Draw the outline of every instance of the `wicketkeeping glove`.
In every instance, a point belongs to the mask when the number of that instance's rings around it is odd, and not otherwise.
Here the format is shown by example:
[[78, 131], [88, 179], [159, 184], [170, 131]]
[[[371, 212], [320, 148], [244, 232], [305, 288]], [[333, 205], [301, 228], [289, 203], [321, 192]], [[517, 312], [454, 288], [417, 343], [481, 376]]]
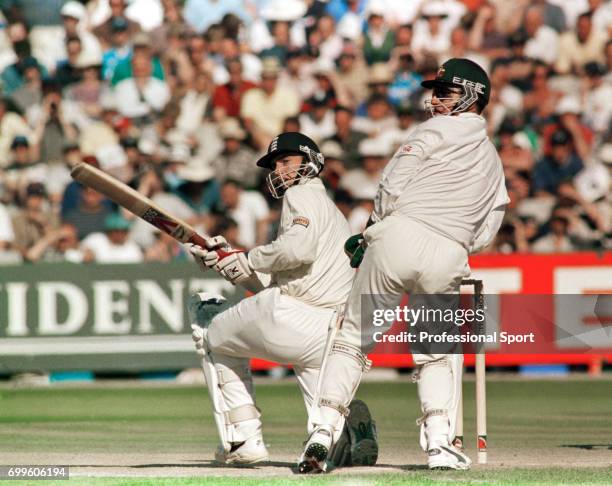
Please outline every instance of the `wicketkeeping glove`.
[[344, 248], [345, 252], [350, 259], [350, 266], [353, 268], [358, 268], [360, 265], [363, 259], [367, 245], [364, 238], [362, 233], [351, 236], [345, 243]]

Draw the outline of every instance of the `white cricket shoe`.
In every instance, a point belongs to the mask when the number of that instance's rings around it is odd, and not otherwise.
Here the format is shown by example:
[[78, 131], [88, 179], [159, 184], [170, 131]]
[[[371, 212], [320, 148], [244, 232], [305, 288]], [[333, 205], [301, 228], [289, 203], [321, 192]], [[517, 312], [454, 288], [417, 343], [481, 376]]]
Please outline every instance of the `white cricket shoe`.
[[432, 447], [427, 451], [428, 457], [428, 468], [434, 470], [469, 470], [472, 462], [468, 456], [455, 447], [449, 444], [450, 445], [436, 445]]
[[306, 443], [304, 451], [298, 462], [298, 473], [303, 474], [318, 473], [325, 472], [327, 468], [327, 458], [332, 445], [332, 440], [333, 434], [331, 428], [327, 426], [319, 426], [312, 433]]
[[254, 436], [239, 444], [234, 445], [228, 453], [220, 445], [215, 454], [215, 460], [220, 463], [227, 464], [241, 465], [242, 464], [252, 464], [268, 460], [269, 456], [267, 449], [263, 441], [263, 437], [260, 435]]

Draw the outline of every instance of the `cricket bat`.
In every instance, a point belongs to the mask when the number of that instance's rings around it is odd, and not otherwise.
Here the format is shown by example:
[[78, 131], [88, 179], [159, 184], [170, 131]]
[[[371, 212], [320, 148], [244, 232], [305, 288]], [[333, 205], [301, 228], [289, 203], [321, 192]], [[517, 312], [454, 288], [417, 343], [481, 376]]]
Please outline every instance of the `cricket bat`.
[[[192, 243], [210, 249], [206, 238], [198, 234], [194, 228], [185, 222], [169, 213], [155, 204], [152, 200], [146, 197], [127, 185], [92, 165], [81, 162], [72, 169], [71, 174], [73, 179], [103, 194], [114, 202], [155, 227], [182, 243]], [[219, 249], [215, 249], [220, 255], [225, 252]]]

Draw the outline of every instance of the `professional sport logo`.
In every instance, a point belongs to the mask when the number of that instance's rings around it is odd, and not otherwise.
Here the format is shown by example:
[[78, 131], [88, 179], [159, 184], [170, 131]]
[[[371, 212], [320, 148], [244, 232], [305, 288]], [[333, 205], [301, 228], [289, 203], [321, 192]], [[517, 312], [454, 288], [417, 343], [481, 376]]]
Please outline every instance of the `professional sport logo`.
[[443, 77], [445, 73], [445, 69], [444, 66], [440, 66], [437, 72], [436, 76], [437, 78], [441, 78]]

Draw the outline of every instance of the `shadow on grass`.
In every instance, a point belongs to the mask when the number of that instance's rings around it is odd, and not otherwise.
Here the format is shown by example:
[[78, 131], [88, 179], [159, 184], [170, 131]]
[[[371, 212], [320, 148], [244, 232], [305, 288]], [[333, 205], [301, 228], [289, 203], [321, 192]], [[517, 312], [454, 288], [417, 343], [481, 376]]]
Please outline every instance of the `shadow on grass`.
[[564, 444], [559, 447], [568, 448], [574, 448], [586, 450], [612, 450], [612, 444]]

